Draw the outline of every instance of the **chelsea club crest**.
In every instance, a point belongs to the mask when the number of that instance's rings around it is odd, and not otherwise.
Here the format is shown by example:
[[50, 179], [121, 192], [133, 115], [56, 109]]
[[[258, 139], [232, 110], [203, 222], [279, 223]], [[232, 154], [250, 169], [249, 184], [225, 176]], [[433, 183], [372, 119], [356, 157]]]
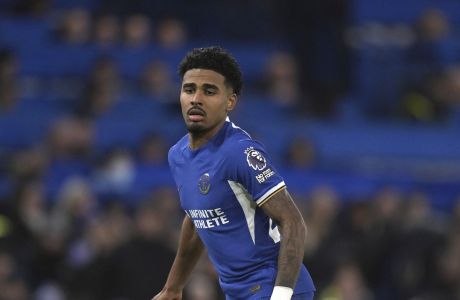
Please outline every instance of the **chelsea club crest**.
[[206, 173], [202, 175], [201, 176], [199, 179], [198, 186], [201, 194], [205, 195], [206, 194], [209, 192], [211, 186], [210, 181], [210, 177], [209, 173]]

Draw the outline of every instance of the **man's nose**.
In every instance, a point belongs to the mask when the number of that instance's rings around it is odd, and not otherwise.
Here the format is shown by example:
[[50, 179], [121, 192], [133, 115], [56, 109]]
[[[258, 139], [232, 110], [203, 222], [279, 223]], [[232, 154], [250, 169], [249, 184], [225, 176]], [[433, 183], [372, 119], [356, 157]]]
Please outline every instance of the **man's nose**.
[[191, 100], [191, 104], [196, 105], [202, 105], [202, 93], [200, 91], [196, 91], [198, 92], [195, 92]]

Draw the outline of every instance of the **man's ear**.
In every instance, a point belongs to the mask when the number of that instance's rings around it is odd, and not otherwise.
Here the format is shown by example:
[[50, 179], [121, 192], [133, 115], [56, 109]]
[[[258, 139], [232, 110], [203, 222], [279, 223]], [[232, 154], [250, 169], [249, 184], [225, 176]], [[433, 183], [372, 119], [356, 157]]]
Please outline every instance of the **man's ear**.
[[236, 105], [237, 101], [237, 95], [235, 93], [231, 93], [233, 94], [229, 95], [227, 103], [227, 110], [226, 108], [227, 112], [228, 112], [234, 109]]

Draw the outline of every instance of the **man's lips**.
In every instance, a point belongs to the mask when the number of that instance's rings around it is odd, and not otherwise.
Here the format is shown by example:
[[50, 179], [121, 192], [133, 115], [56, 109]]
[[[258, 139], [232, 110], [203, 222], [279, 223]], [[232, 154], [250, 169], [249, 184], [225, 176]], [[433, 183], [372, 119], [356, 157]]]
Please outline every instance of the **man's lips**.
[[203, 120], [204, 116], [206, 115], [205, 111], [200, 108], [196, 107], [192, 107], [188, 112], [187, 114], [189, 118], [192, 122], [197, 122]]

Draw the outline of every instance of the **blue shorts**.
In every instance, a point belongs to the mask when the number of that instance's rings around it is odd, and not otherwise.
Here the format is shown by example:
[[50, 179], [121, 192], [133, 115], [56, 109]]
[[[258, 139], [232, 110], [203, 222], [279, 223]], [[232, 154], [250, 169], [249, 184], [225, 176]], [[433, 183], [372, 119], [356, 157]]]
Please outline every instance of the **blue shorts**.
[[[306, 293], [294, 294], [291, 299], [292, 300], [313, 300], [314, 294], [314, 292], [308, 292]], [[270, 297], [264, 297], [256, 298], [252, 297], [249, 299], [246, 300], [270, 300]], [[226, 299], [232, 299], [227, 297]]]
[[[263, 275], [263, 280], [253, 280], [250, 282], [247, 280], [241, 283], [226, 284], [221, 282], [221, 286], [226, 296], [226, 300], [269, 300], [273, 290], [276, 279], [276, 268], [272, 267], [262, 269], [257, 275]], [[294, 300], [309, 300], [313, 299], [315, 288], [310, 275], [304, 266], [302, 265], [293, 295], [291, 299]], [[259, 288], [252, 292], [251, 286], [255, 286]]]
[[[294, 294], [291, 298], [291, 300], [313, 300], [314, 294], [314, 292], [307, 292], [309, 293]], [[260, 298], [260, 300], [270, 300], [270, 297], [263, 297], [265, 298]]]

